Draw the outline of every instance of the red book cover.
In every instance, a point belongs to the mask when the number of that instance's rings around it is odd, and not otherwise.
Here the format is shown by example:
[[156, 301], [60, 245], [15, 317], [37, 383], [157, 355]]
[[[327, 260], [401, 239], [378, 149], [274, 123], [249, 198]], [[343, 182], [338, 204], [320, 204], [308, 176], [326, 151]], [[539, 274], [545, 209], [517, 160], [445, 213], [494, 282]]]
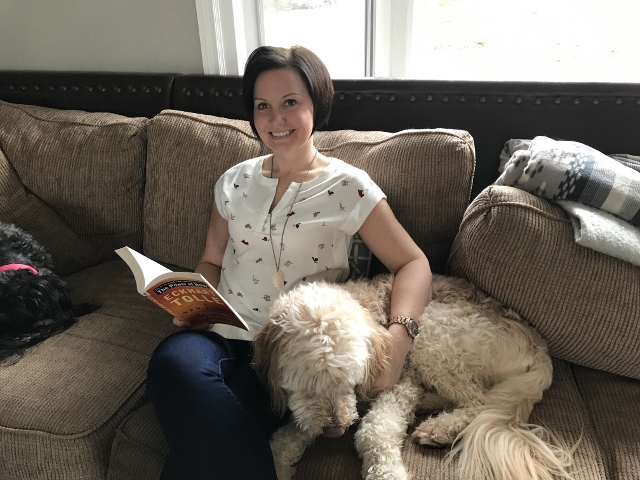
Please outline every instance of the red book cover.
[[115, 252], [128, 264], [134, 275], [138, 292], [155, 303], [173, 316], [193, 324], [210, 323], [208, 324], [222, 323], [232, 325], [248, 331], [246, 323], [210, 283], [200, 274], [192, 272], [173, 272], [129, 247], [122, 247]]

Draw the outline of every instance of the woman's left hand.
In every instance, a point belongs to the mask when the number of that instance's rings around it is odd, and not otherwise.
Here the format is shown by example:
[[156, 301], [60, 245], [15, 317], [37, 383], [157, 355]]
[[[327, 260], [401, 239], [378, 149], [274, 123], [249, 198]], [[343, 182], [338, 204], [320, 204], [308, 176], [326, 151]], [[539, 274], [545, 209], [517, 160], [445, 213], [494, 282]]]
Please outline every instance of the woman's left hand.
[[408, 335], [403, 325], [392, 324], [388, 330], [393, 336], [392, 348], [388, 368], [382, 372], [367, 395], [369, 398], [374, 399], [384, 390], [393, 388], [399, 381], [407, 354], [411, 347], [412, 341]]

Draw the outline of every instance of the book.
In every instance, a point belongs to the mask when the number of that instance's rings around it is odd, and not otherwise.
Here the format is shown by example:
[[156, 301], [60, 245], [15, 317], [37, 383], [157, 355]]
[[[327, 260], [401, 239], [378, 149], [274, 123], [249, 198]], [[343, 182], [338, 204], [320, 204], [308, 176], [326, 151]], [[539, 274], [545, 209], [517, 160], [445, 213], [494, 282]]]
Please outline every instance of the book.
[[114, 251], [128, 264], [134, 276], [138, 292], [175, 317], [195, 325], [205, 323], [212, 324], [221, 323], [231, 325], [248, 331], [249, 329], [245, 321], [208, 281], [201, 274], [193, 272], [174, 272], [140, 253], [128, 247], [124, 247]]

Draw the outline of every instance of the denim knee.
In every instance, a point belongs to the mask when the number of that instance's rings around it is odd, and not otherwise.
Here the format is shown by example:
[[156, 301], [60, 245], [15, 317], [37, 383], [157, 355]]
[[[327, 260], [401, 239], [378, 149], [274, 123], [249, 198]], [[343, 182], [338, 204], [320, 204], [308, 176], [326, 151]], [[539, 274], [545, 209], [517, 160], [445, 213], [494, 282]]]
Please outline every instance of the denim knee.
[[180, 331], [166, 338], [157, 346], [150, 359], [147, 371], [147, 390], [153, 399], [153, 392], [159, 391], [174, 390], [179, 387], [187, 388], [190, 383], [198, 381], [204, 369], [215, 374], [216, 360], [207, 352], [212, 350], [209, 346], [210, 341], [205, 338], [200, 332], [186, 331]]

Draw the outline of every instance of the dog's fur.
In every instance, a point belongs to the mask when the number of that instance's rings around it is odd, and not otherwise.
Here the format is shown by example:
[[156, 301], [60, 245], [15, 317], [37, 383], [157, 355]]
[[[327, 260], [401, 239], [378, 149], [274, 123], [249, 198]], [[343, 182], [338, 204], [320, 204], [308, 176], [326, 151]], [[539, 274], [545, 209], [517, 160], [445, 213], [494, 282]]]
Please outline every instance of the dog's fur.
[[[458, 455], [460, 478], [494, 480], [570, 478], [571, 450], [559, 442], [553, 443], [546, 429], [526, 423], [532, 410], [552, 381], [552, 364], [543, 339], [514, 313], [464, 280], [434, 275], [432, 300], [418, 322], [422, 331], [414, 341], [399, 382], [395, 387], [380, 394], [362, 419], [355, 435], [355, 446], [363, 462], [362, 477], [368, 480], [408, 479], [401, 457], [401, 446], [408, 427], [418, 411], [440, 412], [424, 420], [412, 433], [412, 440], [424, 445], [453, 447], [450, 455]], [[355, 402], [363, 399], [382, 370], [386, 367], [391, 345], [390, 333], [382, 326], [388, 318], [392, 275], [382, 275], [370, 280], [352, 281], [339, 285], [322, 282], [300, 285], [278, 299], [271, 311], [269, 320], [255, 338], [255, 368], [269, 388], [275, 409], [282, 413], [290, 409], [293, 421], [275, 433], [271, 442], [279, 480], [290, 479], [306, 447], [319, 435], [338, 437], [359, 418]]]
[[67, 285], [59, 276], [54, 273], [51, 255], [36, 241], [32, 235], [12, 224], [0, 223], [0, 265], [15, 263], [28, 265], [38, 270], [37, 275], [27, 269], [0, 271], [0, 350], [6, 355], [11, 352], [40, 341], [56, 331], [69, 326], [75, 322], [77, 317], [90, 313], [98, 308], [96, 304], [74, 304]]

